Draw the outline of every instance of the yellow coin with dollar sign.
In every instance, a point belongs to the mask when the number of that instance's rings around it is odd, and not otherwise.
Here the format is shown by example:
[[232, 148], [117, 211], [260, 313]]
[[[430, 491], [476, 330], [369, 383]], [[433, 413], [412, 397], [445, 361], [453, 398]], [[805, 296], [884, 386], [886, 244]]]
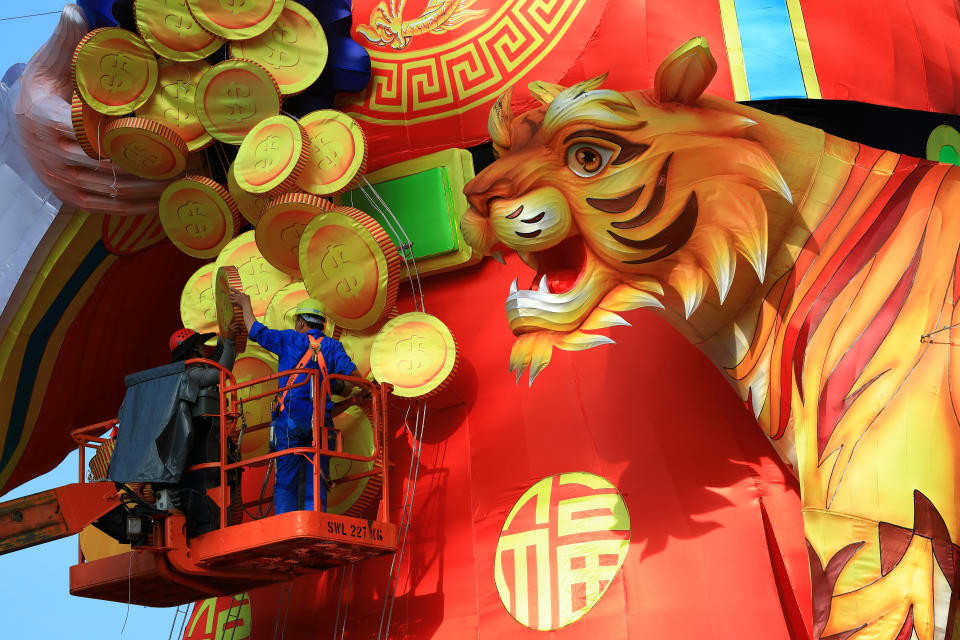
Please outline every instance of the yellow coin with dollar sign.
[[227, 171], [227, 187], [229, 191], [234, 198], [241, 213], [251, 224], [256, 225], [261, 217], [266, 207], [273, 198], [265, 194], [251, 194], [243, 190], [236, 181], [235, 170], [235, 162], [232, 163]]
[[177, 61], [191, 61], [206, 58], [222, 46], [224, 40], [201, 28], [186, 5], [186, 0], [135, 0], [134, 9], [137, 30], [146, 43], [157, 53], [167, 59]]
[[334, 207], [328, 200], [309, 194], [298, 192], [283, 195], [271, 201], [267, 206], [256, 227], [255, 234], [258, 246], [266, 259], [275, 267], [297, 278], [301, 276], [299, 261], [299, 246], [301, 237], [306, 227], [313, 218]]
[[159, 204], [159, 215], [161, 224], [168, 237], [183, 252], [196, 258], [212, 258], [218, 255], [235, 234], [240, 225], [240, 217], [229, 193], [218, 183], [203, 176], [188, 176], [183, 179], [172, 182], [162, 193]]
[[295, 186], [297, 179], [304, 169], [309, 153], [309, 141], [303, 128], [294, 119], [284, 115], [278, 115], [263, 119], [247, 133], [239, 149], [233, 165], [234, 176], [239, 187], [248, 193], [278, 195], [285, 193]]
[[392, 241], [377, 222], [365, 213], [349, 207], [336, 207], [315, 217], [307, 226], [301, 238], [299, 250], [299, 262], [303, 280], [312, 297], [324, 304], [335, 324], [350, 329], [365, 329], [379, 321], [395, 305], [399, 283], [400, 258]]
[[110, 123], [105, 129], [102, 140], [102, 150], [116, 165], [133, 174], [148, 179], [169, 179], [183, 172], [187, 164], [188, 148], [186, 144], [175, 131], [157, 122], [141, 118], [120, 118]]
[[316, 195], [333, 195], [348, 189], [365, 170], [367, 159], [367, 148], [365, 136], [359, 124], [347, 114], [334, 110], [319, 110], [310, 113], [300, 119], [300, 123], [305, 129], [310, 140], [310, 154], [306, 167], [298, 183], [302, 189]]
[[281, 96], [275, 81], [265, 69], [256, 63], [248, 60], [232, 59], [213, 66], [202, 75], [197, 85], [195, 101], [198, 118], [208, 133], [218, 140], [232, 144], [239, 145], [250, 130], [262, 120], [280, 113]]
[[456, 370], [458, 362], [458, 352], [456, 342], [448, 327], [436, 317], [422, 312], [409, 312], [401, 315], [387, 322], [374, 340], [370, 358], [372, 372], [376, 380], [382, 383], [387, 382], [394, 386], [393, 394], [402, 397], [425, 397], [437, 393], [449, 382]]
[[243, 328], [232, 336], [237, 354], [244, 352], [246, 346], [248, 334], [243, 322], [243, 312], [241, 307], [233, 303], [230, 297], [230, 289], [244, 290], [244, 286], [237, 269], [232, 265], [217, 266], [214, 276], [214, 295], [217, 318], [218, 331], [221, 337], [229, 335], [231, 324]]
[[264, 66], [277, 81], [283, 95], [292, 95], [303, 91], [318, 79], [327, 61], [328, 49], [326, 38], [322, 26], [310, 10], [294, 0], [286, 0], [283, 10], [273, 25], [262, 34], [254, 38], [233, 42], [230, 47], [231, 57], [250, 59]]
[[268, 305], [275, 294], [293, 281], [292, 277], [276, 269], [266, 261], [256, 245], [254, 231], [247, 231], [233, 239], [222, 250], [215, 261], [218, 267], [229, 265], [235, 266], [244, 284], [244, 292], [250, 296], [253, 313], [258, 318], [264, 318]]
[[[274, 390], [278, 385], [277, 379], [240, 389], [238, 395], [242, 403], [243, 415], [247, 429], [241, 443], [241, 454], [244, 459], [267, 454], [269, 449], [269, 426], [271, 419], [271, 409], [272, 395], [254, 400], [246, 400], [251, 396]], [[232, 372], [237, 383], [241, 383], [269, 376], [277, 371], [277, 362], [274, 355], [248, 340], [243, 355], [235, 360]]]
[[204, 128], [198, 117], [195, 102], [196, 88], [200, 78], [211, 66], [203, 61], [181, 62], [160, 61], [159, 66], [159, 77], [156, 89], [147, 102], [135, 111], [137, 116], [160, 122], [174, 131], [184, 140], [189, 151], [200, 150], [212, 142], [212, 137]]
[[[214, 301], [213, 280], [215, 266], [212, 262], [202, 266], [190, 276], [182, 291], [180, 303], [180, 315], [183, 326], [192, 328], [199, 333], [217, 332], [217, 323], [216, 310]], [[208, 344], [215, 344], [216, 340], [214, 337]]]
[[192, 14], [202, 27], [216, 35], [229, 40], [236, 40], [252, 38], [264, 32], [274, 24], [284, 7], [284, 0], [186, 0]]
[[91, 31], [81, 39], [74, 51], [72, 64], [74, 87], [87, 105], [106, 115], [121, 115], [128, 114], [148, 100], [156, 85], [158, 72], [157, 60], [153, 52], [141, 38], [122, 28], [108, 27]]

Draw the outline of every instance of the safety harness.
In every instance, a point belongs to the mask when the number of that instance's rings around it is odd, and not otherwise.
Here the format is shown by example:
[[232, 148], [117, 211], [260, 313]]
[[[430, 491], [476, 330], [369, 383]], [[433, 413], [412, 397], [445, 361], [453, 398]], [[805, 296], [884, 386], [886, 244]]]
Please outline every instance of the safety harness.
[[[311, 335], [307, 335], [310, 345], [304, 353], [295, 368], [296, 370], [305, 369], [308, 362], [313, 361], [317, 363], [322, 377], [327, 377], [327, 369], [324, 357], [320, 349], [324, 336], [317, 338]], [[283, 412], [285, 407], [285, 398], [289, 389], [285, 389], [278, 398], [276, 404], [276, 412], [279, 413]], [[294, 384], [299, 376], [303, 374], [297, 373], [291, 375], [284, 386], [288, 386]]]

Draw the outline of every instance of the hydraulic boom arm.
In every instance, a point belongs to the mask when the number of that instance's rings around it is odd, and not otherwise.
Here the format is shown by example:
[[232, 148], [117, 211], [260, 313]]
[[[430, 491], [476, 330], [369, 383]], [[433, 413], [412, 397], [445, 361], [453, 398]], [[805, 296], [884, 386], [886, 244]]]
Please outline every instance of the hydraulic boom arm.
[[0, 555], [73, 535], [102, 516], [120, 505], [120, 499], [113, 483], [109, 482], [92, 483], [74, 483], [9, 501], [0, 504]]

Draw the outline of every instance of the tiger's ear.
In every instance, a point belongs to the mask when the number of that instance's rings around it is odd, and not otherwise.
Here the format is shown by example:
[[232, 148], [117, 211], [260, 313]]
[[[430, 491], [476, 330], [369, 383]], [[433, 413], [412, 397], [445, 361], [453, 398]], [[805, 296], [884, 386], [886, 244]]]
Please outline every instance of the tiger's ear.
[[539, 81], [534, 81], [528, 84], [529, 91], [534, 98], [543, 105], [549, 105], [557, 95], [563, 91], [565, 87], [555, 84]]
[[654, 95], [659, 102], [676, 102], [689, 105], [694, 104], [703, 93], [717, 72], [717, 63], [710, 52], [706, 39], [701, 36], [690, 40], [670, 54], [661, 64], [656, 72], [654, 86]]
[[497, 100], [490, 111], [488, 118], [488, 131], [493, 144], [494, 152], [497, 157], [511, 146], [513, 112], [510, 104], [513, 90], [510, 86]]

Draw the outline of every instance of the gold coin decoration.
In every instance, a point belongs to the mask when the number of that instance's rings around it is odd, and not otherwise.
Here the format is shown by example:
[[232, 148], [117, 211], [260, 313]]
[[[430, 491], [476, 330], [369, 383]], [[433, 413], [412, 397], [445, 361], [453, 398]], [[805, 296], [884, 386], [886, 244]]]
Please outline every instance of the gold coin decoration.
[[135, 0], [134, 9], [137, 30], [146, 43], [159, 55], [173, 61], [193, 61], [205, 58], [219, 49], [224, 40], [201, 28], [187, 7], [186, 0]]
[[200, 78], [211, 66], [203, 61], [181, 62], [161, 61], [159, 67], [159, 77], [156, 89], [147, 102], [136, 110], [136, 115], [159, 122], [177, 133], [187, 145], [189, 151], [200, 150], [212, 142], [212, 138], [199, 121], [194, 100], [197, 85]]
[[136, 109], [149, 99], [156, 85], [158, 73], [157, 61], [153, 52], [141, 38], [122, 28], [109, 27], [93, 30], [80, 40], [73, 54], [73, 74], [74, 86], [86, 104], [104, 115], [124, 115]]
[[306, 227], [314, 217], [333, 208], [331, 202], [319, 197], [299, 192], [284, 195], [271, 201], [267, 206], [256, 227], [255, 234], [257, 244], [265, 258], [276, 268], [295, 277], [300, 278], [299, 253], [300, 239]]
[[282, 11], [274, 24], [262, 34], [256, 37], [232, 43], [230, 48], [231, 56], [255, 61], [267, 69], [277, 81], [283, 95], [292, 95], [303, 91], [318, 79], [326, 63], [328, 55], [328, 46], [322, 26], [313, 14], [301, 4], [292, 0], [286, 0]]
[[[236, 359], [232, 372], [237, 383], [241, 383], [268, 376], [277, 372], [277, 360], [273, 355], [252, 341], [248, 341], [242, 356]], [[277, 379], [238, 390], [238, 396], [242, 403], [243, 414], [247, 429], [269, 425], [271, 418], [272, 395], [254, 400], [246, 400], [251, 396], [276, 389], [278, 385]], [[267, 454], [269, 450], [269, 428], [260, 428], [246, 432], [241, 443], [241, 457], [245, 459]]]
[[[192, 328], [199, 333], [207, 333], [217, 331], [217, 321], [213, 287], [213, 279], [215, 266], [212, 262], [202, 266], [190, 276], [182, 291], [180, 302], [180, 315], [183, 326]], [[215, 344], [216, 339], [212, 338], [207, 344]]]
[[229, 336], [231, 324], [237, 324], [244, 327], [233, 336], [237, 355], [245, 351], [247, 339], [247, 332], [243, 322], [243, 315], [241, 307], [232, 303], [230, 299], [230, 288], [243, 291], [244, 287], [236, 266], [228, 265], [217, 268], [214, 277], [214, 294], [217, 317], [218, 333], [222, 336]]
[[456, 371], [458, 360], [457, 346], [452, 334], [443, 322], [434, 316], [421, 312], [410, 312], [399, 316], [387, 322], [374, 340], [370, 359], [373, 376], [381, 383], [388, 382], [394, 386], [393, 394], [402, 397], [425, 397], [436, 393], [446, 385]]
[[197, 86], [195, 102], [199, 119], [209, 134], [220, 141], [239, 145], [246, 135], [260, 120], [280, 114], [280, 93], [275, 81], [262, 66], [247, 60], [234, 59], [222, 62], [208, 69], [201, 77]]
[[393, 242], [374, 219], [359, 210], [347, 207], [337, 207], [316, 217], [307, 226], [300, 241], [299, 262], [304, 282], [312, 297], [324, 304], [336, 325], [351, 329], [365, 329], [379, 321], [395, 304], [398, 292], [400, 259]]
[[[362, 377], [372, 379], [370, 357], [373, 344], [376, 337], [387, 320], [384, 320], [364, 330], [341, 330], [337, 338], [341, 343]], [[387, 315], [388, 320], [399, 315], [395, 306]]]
[[365, 136], [359, 124], [347, 114], [333, 110], [318, 110], [308, 114], [299, 120], [310, 140], [310, 155], [305, 169], [298, 182], [302, 189], [316, 195], [333, 195], [348, 189], [365, 170], [367, 159], [367, 148]]
[[[273, 297], [268, 304], [264, 319], [264, 323], [267, 327], [278, 330], [295, 328], [297, 318], [295, 312], [298, 305], [310, 297], [302, 281], [296, 281], [280, 289]], [[330, 337], [338, 338], [341, 330], [325, 315], [324, 334]]]
[[232, 163], [227, 171], [227, 182], [228, 190], [234, 198], [242, 215], [252, 224], [256, 225], [260, 219], [266, 207], [273, 198], [265, 194], [251, 194], [243, 190], [237, 183], [234, 168], [236, 163]]
[[284, 115], [267, 117], [254, 126], [246, 135], [241, 144], [233, 165], [234, 176], [240, 188], [252, 194], [264, 194], [277, 195], [287, 192], [296, 185], [297, 179], [304, 169], [309, 153], [309, 141], [303, 128], [294, 119]]
[[148, 179], [168, 179], [182, 173], [186, 166], [188, 151], [187, 145], [179, 135], [168, 127], [157, 122], [141, 118], [120, 118], [107, 125], [102, 140], [102, 148], [105, 153], [116, 165], [133, 174]]
[[212, 258], [218, 255], [235, 234], [240, 225], [240, 218], [232, 198], [224, 188], [214, 181], [202, 176], [188, 176], [170, 184], [162, 193], [159, 204], [159, 217], [165, 232], [172, 242], [183, 252], [198, 258]]
[[244, 281], [244, 292], [250, 296], [253, 313], [258, 318], [262, 318], [266, 312], [268, 305], [275, 294], [293, 281], [292, 277], [276, 269], [267, 262], [258, 249], [253, 231], [248, 231], [236, 237], [223, 248], [216, 260], [217, 266], [234, 265]]
[[[363, 517], [365, 510], [379, 497], [382, 484], [382, 475], [377, 474], [366, 478], [334, 485], [327, 493], [327, 513]], [[373, 424], [370, 416], [360, 406], [351, 406], [334, 418], [334, 427], [341, 435], [343, 452], [365, 456], [372, 456], [376, 449]], [[330, 460], [330, 479], [335, 481], [348, 476], [368, 472], [374, 469], [374, 461], [364, 462], [334, 458]]]
[[103, 154], [101, 146], [103, 133], [109, 121], [107, 117], [85, 104], [76, 91], [72, 95], [71, 108], [71, 117], [75, 135], [81, 147], [86, 154], [93, 159], [100, 160]]
[[186, 0], [191, 12], [203, 28], [216, 35], [229, 40], [237, 40], [255, 37], [270, 28], [278, 18], [284, 6], [284, 0]]

